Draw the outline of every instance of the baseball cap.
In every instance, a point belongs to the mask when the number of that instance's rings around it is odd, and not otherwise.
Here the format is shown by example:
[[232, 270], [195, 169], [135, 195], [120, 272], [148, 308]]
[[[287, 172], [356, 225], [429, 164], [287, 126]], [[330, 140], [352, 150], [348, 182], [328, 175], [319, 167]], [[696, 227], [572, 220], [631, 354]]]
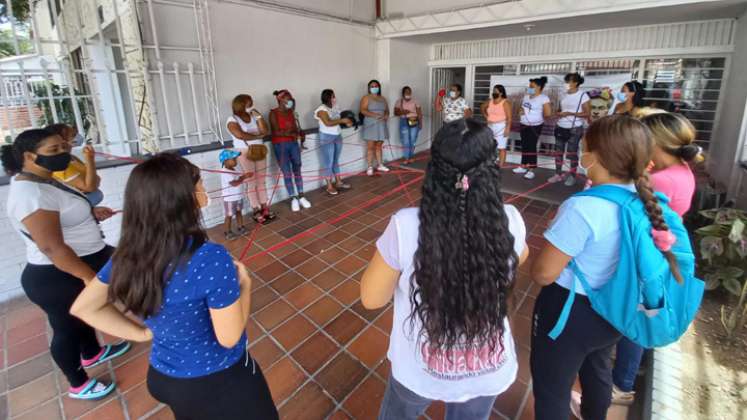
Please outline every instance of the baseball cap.
[[228, 149], [223, 149], [225, 150], [222, 150], [219, 156], [219, 160], [222, 166], [223, 166], [225, 161], [228, 160], [233, 159], [239, 156], [240, 156], [240, 152]]

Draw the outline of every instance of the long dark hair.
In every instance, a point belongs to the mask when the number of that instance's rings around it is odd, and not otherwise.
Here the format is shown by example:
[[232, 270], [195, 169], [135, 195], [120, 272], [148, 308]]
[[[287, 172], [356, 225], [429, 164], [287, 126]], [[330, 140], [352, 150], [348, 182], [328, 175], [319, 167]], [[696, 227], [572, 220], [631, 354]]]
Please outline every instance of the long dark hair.
[[112, 301], [121, 301], [128, 310], [141, 317], [148, 317], [156, 313], [161, 306], [164, 287], [173, 273], [190, 259], [193, 253], [208, 239], [201, 225], [201, 214], [195, 195], [195, 187], [200, 178], [199, 169], [187, 160], [173, 153], [161, 153], [136, 166], [130, 174], [125, 191], [121, 238], [112, 258], [113, 268], [110, 282], [109, 297]]
[[334, 91], [331, 89], [324, 89], [321, 94], [321, 102], [325, 105], [329, 107], [332, 107], [332, 98], [336, 96], [335, 95]]
[[493, 91], [497, 90], [499, 93], [501, 98], [507, 98], [507, 94], [505, 88], [502, 84], [497, 84], [493, 86]]
[[[669, 227], [664, 220], [661, 207], [650, 183], [647, 167], [653, 155], [653, 141], [651, 132], [643, 123], [632, 117], [620, 114], [602, 118], [591, 124], [584, 137], [589, 152], [594, 152], [600, 160], [600, 164], [614, 177], [627, 181], [633, 181], [654, 229], [660, 231], [668, 231]], [[683, 281], [675, 256], [671, 251], [662, 252], [669, 263], [670, 269], [677, 280]]]
[[19, 134], [11, 145], [3, 145], [0, 151], [0, 156], [3, 168], [7, 175], [11, 176], [15, 175], [23, 170], [24, 156], [22, 155], [26, 152], [35, 153], [43, 141], [48, 138], [57, 134], [47, 129], [28, 129]]
[[[512, 286], [518, 258], [513, 247], [514, 238], [510, 232], [501, 194], [500, 173], [494, 162], [496, 158], [495, 142], [487, 126], [472, 119], [445, 125], [436, 135], [432, 147], [432, 159], [429, 163], [422, 191], [418, 245], [415, 255], [415, 268], [411, 281], [412, 322], [417, 315], [423, 326], [420, 334], [432, 347], [450, 349], [462, 344], [490, 345], [493, 350], [504, 333], [504, 320], [507, 315], [507, 299]], [[469, 183], [469, 190], [459, 189], [455, 185], [462, 175], [467, 175]], [[462, 134], [465, 123], [468, 130]]]
[[645, 91], [643, 85], [639, 82], [634, 80], [625, 83], [624, 86], [628, 88], [629, 91], [634, 93], [632, 101], [634, 107], [642, 107], [645, 105], [644, 102]]

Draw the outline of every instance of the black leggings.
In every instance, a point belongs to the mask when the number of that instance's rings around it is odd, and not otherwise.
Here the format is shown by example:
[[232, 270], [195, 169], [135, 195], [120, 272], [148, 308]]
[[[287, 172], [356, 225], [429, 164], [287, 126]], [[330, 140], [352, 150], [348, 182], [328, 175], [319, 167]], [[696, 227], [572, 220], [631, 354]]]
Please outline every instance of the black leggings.
[[530, 359], [535, 405], [535, 415], [537, 420], [551, 420], [570, 417], [570, 392], [578, 374], [583, 393], [581, 412], [584, 420], [601, 420], [606, 418], [606, 414], [611, 402], [612, 380], [611, 357], [612, 348], [621, 337], [620, 333], [610, 324], [595, 312], [586, 296], [576, 295], [566, 326], [556, 340], [552, 340], [548, 335], [558, 319], [569, 290], [555, 284], [542, 288], [535, 304]]
[[522, 154], [521, 164], [532, 168], [536, 167], [538, 162], [537, 149], [538, 140], [542, 132], [543, 125], [531, 126], [521, 124], [520, 131]]
[[[53, 359], [66, 377], [72, 387], [78, 387], [82, 385], [88, 380], [88, 376], [81, 364], [81, 357], [88, 359], [95, 357], [101, 350], [94, 329], [69, 313], [71, 307], [75, 300], [84, 288], [84, 284], [80, 279], [60, 270], [53, 265], [40, 265], [28, 264], [23, 271], [21, 278], [22, 287], [31, 301], [40, 307], [47, 314], [53, 333], [50, 349]], [[114, 248], [107, 246], [99, 252], [80, 258], [96, 272], [104, 266], [112, 254]]]
[[202, 377], [192, 378], [180, 378], [168, 376], [150, 367], [146, 378], [149, 391], [153, 397], [171, 408], [177, 420], [278, 420], [278, 415], [268, 385], [258, 364], [245, 356], [229, 368]]

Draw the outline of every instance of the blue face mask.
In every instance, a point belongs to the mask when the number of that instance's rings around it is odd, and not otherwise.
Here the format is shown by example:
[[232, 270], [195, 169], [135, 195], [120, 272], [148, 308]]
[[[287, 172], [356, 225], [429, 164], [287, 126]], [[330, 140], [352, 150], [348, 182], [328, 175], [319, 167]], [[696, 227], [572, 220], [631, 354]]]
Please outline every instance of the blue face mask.
[[378, 87], [371, 87], [370, 89], [370, 93], [373, 94], [379, 94], [380, 90], [380, 88]]
[[527, 88], [527, 94], [532, 95], [534, 95], [536, 93], [536, 89], [531, 87]]
[[617, 96], [618, 101], [622, 102], [626, 102], [627, 98], [628, 98], [626, 93], [622, 92], [618, 92], [616, 96]]
[[289, 109], [293, 108], [294, 102], [293, 100], [288, 100], [286, 103], [286, 107]]

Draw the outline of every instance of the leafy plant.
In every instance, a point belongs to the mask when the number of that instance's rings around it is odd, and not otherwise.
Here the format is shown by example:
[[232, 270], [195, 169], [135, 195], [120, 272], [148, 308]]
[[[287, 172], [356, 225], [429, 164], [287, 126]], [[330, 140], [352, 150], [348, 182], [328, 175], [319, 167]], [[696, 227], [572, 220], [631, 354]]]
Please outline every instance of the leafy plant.
[[700, 211], [700, 215], [713, 222], [694, 231], [700, 237], [698, 250], [701, 262], [700, 266], [707, 290], [715, 290], [721, 285], [735, 296], [741, 296], [742, 280], [747, 268], [747, 212], [732, 208], [723, 208]]
[[[62, 87], [52, 82], [48, 82], [51, 90], [51, 99], [47, 99], [48, 95], [47, 85], [43, 82], [30, 82], [29, 89], [37, 100], [37, 106], [42, 110], [43, 114], [38, 124], [42, 126], [54, 123], [53, 111], [50, 101], [54, 101], [58, 122], [67, 124], [73, 126], [76, 124], [73, 103], [71, 99], [71, 88], [67, 87]], [[90, 109], [87, 98], [80, 96], [83, 94], [75, 90], [76, 99], [78, 104], [78, 108], [80, 112], [84, 130], [83, 134], [85, 138], [88, 138], [88, 132], [91, 126], [91, 117], [87, 110]]]
[[700, 215], [713, 223], [702, 227], [695, 231], [699, 238], [698, 248], [700, 260], [699, 269], [706, 283], [706, 290], [715, 290], [720, 286], [739, 299], [737, 305], [731, 309], [728, 315], [726, 304], [721, 307], [721, 320], [728, 338], [732, 338], [735, 333], [747, 320], [747, 279], [744, 275], [747, 271], [747, 211], [731, 208], [722, 208], [700, 211]]

